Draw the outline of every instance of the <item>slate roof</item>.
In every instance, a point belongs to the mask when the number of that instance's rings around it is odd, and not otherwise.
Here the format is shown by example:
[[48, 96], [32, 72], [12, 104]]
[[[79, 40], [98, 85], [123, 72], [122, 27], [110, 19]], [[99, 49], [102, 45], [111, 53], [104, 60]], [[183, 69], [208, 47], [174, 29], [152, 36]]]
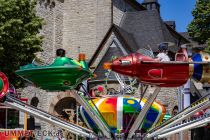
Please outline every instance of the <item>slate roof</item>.
[[190, 39], [189, 41], [193, 41], [191, 40], [189, 35], [188, 32], [180, 32], [180, 34], [186, 38]]
[[175, 21], [164, 21], [165, 23], [175, 30], [176, 28], [176, 26]]
[[154, 2], [158, 2], [158, 0], [144, 0], [143, 3], [147, 3]]
[[188, 32], [181, 32], [180, 34], [189, 40], [192, 45], [193, 49], [197, 50], [195, 49], [202, 50], [204, 49], [209, 46], [208, 45], [207, 43], [203, 44], [199, 44], [195, 41], [192, 40], [192, 37], [189, 36]]
[[[133, 37], [138, 47], [139, 48], [143, 48], [148, 46], [151, 47], [154, 52], [156, 52], [159, 50], [158, 49], [157, 45], [162, 42], [172, 42], [177, 43], [178, 38], [170, 31], [174, 30], [171, 27], [164, 23], [159, 14], [157, 10], [146, 10], [142, 11], [134, 12], [129, 12], [125, 13], [125, 14], [121, 22], [121, 23], [120, 27], [126, 31], [127, 32], [133, 35]], [[178, 47], [176, 48], [169, 48], [169, 50], [175, 53], [178, 49]], [[182, 40], [185, 42], [187, 42], [186, 38]], [[180, 34], [180, 38], [185, 38], [181, 36]], [[172, 30], [169, 30], [170, 27]]]
[[138, 2], [135, 0], [125, 0], [125, 2], [126, 2], [130, 5], [135, 9], [138, 11], [145, 10], [146, 10], [146, 8]]
[[127, 46], [128, 49], [129, 47], [129, 51], [132, 53], [133, 52], [135, 52], [139, 49], [138, 44], [137, 46], [135, 39], [134, 41], [134, 37], [133, 34], [129, 33], [122, 28], [116, 25], [114, 25], [116, 29], [115, 29], [117, 34], [121, 37], [120, 38], [117, 36], [118, 39], [122, 41], [121, 39], [125, 40], [123, 42], [125, 43], [121, 43]]

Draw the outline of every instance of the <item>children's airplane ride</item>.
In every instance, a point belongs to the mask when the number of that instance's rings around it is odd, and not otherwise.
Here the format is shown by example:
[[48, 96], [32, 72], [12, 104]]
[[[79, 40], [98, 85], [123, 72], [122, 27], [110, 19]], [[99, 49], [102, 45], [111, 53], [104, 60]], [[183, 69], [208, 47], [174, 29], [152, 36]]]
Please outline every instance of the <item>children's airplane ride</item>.
[[[156, 87], [152, 95], [149, 96], [147, 100], [143, 98], [142, 100], [129, 96], [117, 96], [92, 99], [88, 96], [88, 92], [80, 91], [74, 94], [76, 99], [82, 106], [80, 111], [83, 118], [87, 125], [91, 129], [84, 128], [71, 123], [68, 123], [46, 112], [21, 102], [13, 97], [7, 95], [9, 86], [9, 82], [4, 74], [0, 72], [0, 99], [4, 98], [4, 104], [13, 108], [20, 110], [59, 127], [67, 130], [77, 135], [84, 137], [94, 138], [121, 139], [140, 139], [143, 137], [155, 137], [173, 131], [172, 128], [177, 130], [173, 133], [184, 130], [182, 129], [173, 128], [175, 124], [182, 122], [200, 110], [207, 108], [210, 104], [209, 98], [205, 98], [181, 113], [165, 122], [164, 124], [155, 128], [156, 124], [160, 123], [165, 113], [165, 108], [161, 105], [154, 101], [162, 86], [163, 87], [177, 87], [183, 85], [191, 77], [201, 82], [210, 82], [209, 69], [210, 69], [209, 62], [210, 56], [204, 53], [200, 53], [193, 56], [191, 60], [188, 58], [186, 49], [181, 49], [176, 55], [176, 61], [166, 62], [162, 62], [156, 61], [152, 58], [139, 53], [116, 59], [113, 62], [104, 64], [104, 67], [121, 74], [137, 78], [144, 84], [152, 85]], [[82, 82], [93, 75], [87, 66], [85, 59], [79, 59], [79, 62], [75, 60], [65, 57], [59, 57], [55, 59], [54, 63], [47, 65], [30, 64], [22, 67], [16, 73], [26, 80], [33, 82], [37, 86], [43, 89], [53, 91], [75, 89], [79, 90], [79, 87], [83, 87]], [[210, 116], [204, 116], [208, 118], [205, 122], [206, 123], [210, 122]], [[197, 120], [201, 126], [204, 122], [200, 122], [200, 120]], [[84, 58], [84, 54], [80, 56]], [[190, 122], [191, 126], [194, 122]]]

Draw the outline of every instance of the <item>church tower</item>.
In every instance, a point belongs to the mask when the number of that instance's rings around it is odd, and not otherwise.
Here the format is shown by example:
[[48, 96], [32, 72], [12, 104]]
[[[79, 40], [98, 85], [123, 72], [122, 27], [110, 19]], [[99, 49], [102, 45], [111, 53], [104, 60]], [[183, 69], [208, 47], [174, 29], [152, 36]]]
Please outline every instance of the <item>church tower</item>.
[[158, 10], [159, 13], [160, 11], [160, 3], [159, 5], [158, 0], [144, 0], [142, 4], [142, 5], [148, 9], [149, 10]]

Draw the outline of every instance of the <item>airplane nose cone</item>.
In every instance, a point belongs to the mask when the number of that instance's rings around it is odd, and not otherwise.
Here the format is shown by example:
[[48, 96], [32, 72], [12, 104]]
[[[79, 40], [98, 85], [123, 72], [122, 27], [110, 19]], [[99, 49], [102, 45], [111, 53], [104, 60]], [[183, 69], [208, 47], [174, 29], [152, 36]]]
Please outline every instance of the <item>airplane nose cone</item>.
[[103, 68], [109, 70], [107, 69], [111, 69], [112, 63], [106, 62], [105, 64], [104, 62]]

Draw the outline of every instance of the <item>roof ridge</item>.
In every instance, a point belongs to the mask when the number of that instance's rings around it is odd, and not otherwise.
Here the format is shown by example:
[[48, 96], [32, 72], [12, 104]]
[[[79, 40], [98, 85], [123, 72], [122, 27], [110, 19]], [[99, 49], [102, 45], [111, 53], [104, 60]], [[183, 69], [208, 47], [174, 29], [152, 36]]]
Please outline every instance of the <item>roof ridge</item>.
[[[125, 12], [122, 17], [119, 24], [119, 26], [120, 28], [122, 24], [125, 19], [126, 16], [124, 16], [128, 13], [126, 12]], [[118, 25], [113, 24], [116, 26]]]
[[135, 0], [124, 0], [124, 1], [134, 8], [139, 11], [146, 10], [146, 8], [140, 3]]
[[164, 28], [165, 24], [162, 18], [160, 17], [162, 16], [159, 16], [160, 20], [159, 20], [161, 27], [162, 30], [161, 31], [163, 39], [164, 40], [166, 40], [166, 37], [164, 35]]

